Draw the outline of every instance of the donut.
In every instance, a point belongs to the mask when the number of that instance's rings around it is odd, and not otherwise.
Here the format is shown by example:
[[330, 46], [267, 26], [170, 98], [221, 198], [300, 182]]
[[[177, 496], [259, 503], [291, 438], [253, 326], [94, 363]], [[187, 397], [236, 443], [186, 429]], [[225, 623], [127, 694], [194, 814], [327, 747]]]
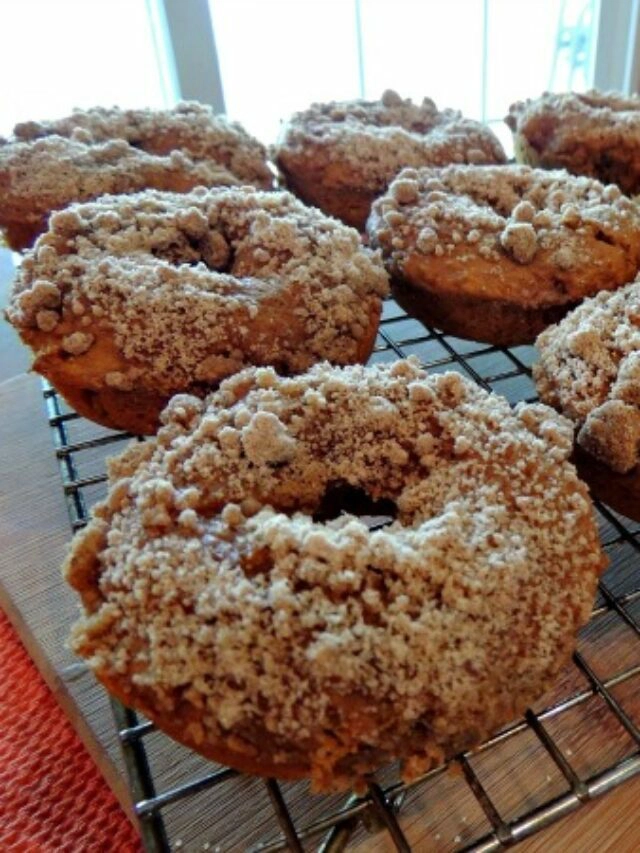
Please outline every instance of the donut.
[[585, 93], [544, 93], [540, 98], [513, 103], [505, 120], [513, 134], [516, 159], [535, 167], [567, 169], [571, 173], [593, 177], [604, 183], [616, 183], [628, 196], [640, 193], [640, 99], [637, 95], [625, 96], [615, 93], [604, 93], [593, 90]]
[[[429, 376], [412, 360], [377, 367], [316, 365], [300, 377], [280, 378], [272, 368], [250, 368], [225, 381], [205, 401], [185, 395], [175, 397], [162, 415], [163, 425], [155, 439], [131, 447], [111, 463], [109, 495], [73, 544], [63, 572], [82, 598], [85, 614], [73, 628], [72, 646], [110, 691], [188, 747], [242, 771], [288, 779], [309, 777], [316, 791], [353, 787], [386, 762], [401, 758], [407, 781], [515, 718], [548, 687], [571, 656], [577, 629], [588, 620], [603, 559], [587, 490], [566, 460], [572, 445], [570, 424], [548, 407], [522, 405], [516, 409], [454, 373]], [[389, 526], [373, 531], [351, 511], [349, 494], [367, 499], [374, 510], [395, 518]]]
[[191, 101], [185, 101], [168, 110], [128, 109], [98, 107], [84, 111], [76, 110], [69, 116], [59, 120], [18, 123], [14, 130], [15, 139], [26, 142], [53, 135], [93, 142], [102, 142], [114, 139], [123, 139], [135, 148], [157, 155], [167, 155], [177, 149], [198, 160], [209, 160], [224, 166], [243, 182], [264, 189], [272, 188], [273, 175], [267, 163], [265, 147], [247, 133], [241, 125], [215, 114], [211, 106]]
[[406, 169], [398, 175], [384, 195], [374, 203], [367, 227], [371, 244], [382, 248], [395, 298], [410, 313], [447, 333], [499, 345], [530, 344], [541, 330], [559, 319], [580, 300], [601, 290], [612, 290], [632, 280], [640, 267], [640, 211], [615, 185], [605, 186], [590, 178], [571, 176], [565, 171], [538, 170], [519, 165], [491, 166], [456, 165], [440, 168]]
[[198, 186], [234, 185], [244, 183], [267, 189], [273, 186], [273, 176], [267, 164], [265, 149], [238, 125], [214, 114], [210, 107], [185, 101], [169, 111], [127, 110], [96, 108], [84, 112], [78, 111], [59, 121], [22, 123], [15, 126], [13, 139], [0, 141], [0, 228], [9, 247], [19, 250], [30, 247], [37, 236], [45, 230], [51, 211], [64, 208], [70, 203], [90, 200], [104, 194], [132, 193], [147, 188], [183, 192]]
[[381, 258], [361, 245], [357, 232], [308, 208], [288, 193], [271, 193], [240, 187], [196, 190], [182, 194], [148, 191], [131, 195], [105, 197], [52, 214], [49, 229], [26, 256], [18, 273], [6, 316], [35, 354], [33, 369], [45, 376], [80, 414], [110, 428], [145, 434], [156, 431], [159, 413], [172, 395], [181, 391], [204, 395], [230, 374], [252, 364], [272, 364], [284, 373], [299, 372], [322, 359], [341, 364], [367, 360], [374, 343], [383, 297], [389, 288]]
[[541, 356], [533, 368], [533, 375], [541, 399], [561, 412], [574, 423], [576, 432], [576, 464], [581, 475], [588, 483], [594, 495], [625, 515], [640, 522], [640, 278], [614, 293], [602, 293], [586, 301], [565, 317], [562, 322], [545, 330], [535, 342]]
[[506, 159], [501, 144], [489, 128], [450, 109], [438, 111], [433, 101], [426, 97], [419, 106], [391, 91], [385, 91], [380, 101], [355, 101], [314, 104], [310, 109], [295, 114], [283, 128], [281, 139], [275, 150], [275, 158], [289, 188], [303, 200], [363, 232], [373, 199], [384, 192], [391, 179], [405, 166], [443, 165], [450, 163], [504, 163]]
[[71, 202], [93, 199], [105, 194], [120, 194], [131, 193], [148, 188], [178, 192], [186, 192], [198, 186], [232, 186], [241, 183], [225, 167], [209, 161], [195, 161], [177, 150], [166, 156], [152, 155], [132, 147], [127, 141], [116, 140], [90, 145], [75, 140], [52, 136], [29, 143], [16, 143], [0, 147], [0, 229], [8, 246], [18, 251], [31, 247], [38, 236], [46, 230], [51, 212], [65, 207]]

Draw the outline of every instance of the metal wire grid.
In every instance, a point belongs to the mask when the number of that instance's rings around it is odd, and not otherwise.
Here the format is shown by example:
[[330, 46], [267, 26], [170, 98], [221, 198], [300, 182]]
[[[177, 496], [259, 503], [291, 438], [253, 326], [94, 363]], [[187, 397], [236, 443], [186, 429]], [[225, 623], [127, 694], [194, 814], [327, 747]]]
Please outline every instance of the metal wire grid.
[[[583, 683], [546, 707], [527, 711], [525, 718], [512, 724], [474, 750], [455, 759], [465, 784], [483, 813], [485, 829], [473, 837], [458, 835], [447, 849], [488, 853], [514, 844], [640, 773], [640, 727], [615, 694], [619, 687], [640, 678], [640, 609], [633, 606], [640, 601], [640, 526], [597, 504], [603, 544], [611, 556], [624, 551], [624, 561], [613, 559], [614, 568], [603, 577], [590, 626], [614, 616], [625, 628], [636, 656], [625, 656], [628, 665], [614, 673], [600, 674], [581, 652], [574, 653], [573, 664]], [[252, 847], [255, 852], [272, 853], [281, 849], [331, 851], [343, 850], [359, 832], [383, 832], [399, 852], [413, 849], [402, 825], [402, 804], [451, 769], [442, 765], [409, 785], [396, 781], [385, 784], [372, 780], [365, 795], [348, 797], [316, 820], [295, 819], [286, 801], [286, 790], [274, 780], [264, 781], [273, 808], [275, 836]], [[415, 355], [432, 371], [458, 370], [486, 389], [502, 393], [512, 402], [536, 399], [529, 368], [534, 356], [532, 347], [502, 349], [446, 336], [407, 317], [391, 299], [386, 303], [372, 363]], [[146, 850], [169, 851], [172, 844], [163, 814], [166, 807], [209, 789], [210, 805], [215, 814], [217, 793], [238, 773], [230, 768], [218, 768], [178, 786], [158, 792], [144, 741], [155, 730], [153, 724], [140, 720], [134, 712], [113, 701], [113, 710], [129, 776], [132, 796]], [[478, 766], [487, 755], [493, 761], [503, 747], [525, 733], [532, 738], [563, 779], [563, 790], [526, 808], [526, 795], [507, 817]], [[73, 531], [83, 526], [88, 518], [86, 491], [106, 480], [105, 474], [81, 477], [78, 464], [83, 452], [101, 445], [117, 444], [130, 437], [124, 434], [104, 434], [95, 439], [73, 442], [68, 430], [78, 415], [67, 410], [52, 387], [45, 387], [45, 395]], [[586, 775], [577, 771], [562, 743], [572, 709], [586, 707], [597, 696], [627, 736], [625, 754]], [[605, 645], [610, 635], [606, 625], [603, 634]], [[366, 848], [372, 849], [375, 839], [370, 836]], [[502, 772], [511, 773], [508, 761]], [[224, 839], [218, 849], [225, 850]]]

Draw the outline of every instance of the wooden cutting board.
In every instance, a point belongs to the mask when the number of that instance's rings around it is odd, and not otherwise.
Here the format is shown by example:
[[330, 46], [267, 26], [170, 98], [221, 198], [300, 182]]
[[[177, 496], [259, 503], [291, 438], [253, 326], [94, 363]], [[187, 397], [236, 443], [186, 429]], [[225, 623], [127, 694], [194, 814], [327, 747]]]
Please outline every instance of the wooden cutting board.
[[[0, 601], [48, 684], [58, 698], [127, 813], [132, 816], [131, 797], [108, 700], [103, 691], [65, 647], [68, 630], [78, 611], [75, 595], [63, 585], [59, 569], [71, 536], [59, 465], [55, 457], [52, 433], [46, 422], [41, 387], [36, 377], [21, 376], [0, 384]], [[238, 851], [280, 834], [262, 782], [242, 776], [213, 791], [206, 791], [168, 807], [163, 813], [172, 845], [183, 850], [215, 849]], [[490, 825], [461, 775], [444, 771], [408, 793], [400, 815], [401, 825], [415, 851], [450, 851], [490, 831]], [[534, 736], [526, 730], [472, 759], [473, 768], [507, 821], [565, 791], [567, 785]], [[521, 851], [634, 851], [640, 848], [640, 825], [636, 817], [640, 791], [640, 779], [635, 779], [519, 846]], [[595, 697], [548, 721], [548, 728], [579, 775], [589, 775], [638, 750], [600, 700]], [[617, 617], [602, 616], [592, 624], [581, 640], [580, 649], [603, 678], [640, 663], [640, 643]], [[209, 772], [211, 765], [158, 733], [145, 739], [159, 792]], [[304, 784], [286, 785], [282, 789], [294, 818], [306, 824], [325, 815], [345, 798], [312, 797]], [[392, 851], [394, 847], [386, 832], [371, 834], [360, 828], [348, 848], [357, 851]], [[640, 720], [640, 679], [639, 675], [620, 684], [619, 697], [636, 721]], [[91, 476], [103, 469], [104, 458], [121, 445], [83, 451], [81, 475]], [[97, 436], [101, 429], [81, 420], [70, 423], [74, 441]], [[575, 670], [569, 671], [554, 693], [556, 699], [582, 686]], [[640, 566], [629, 565], [631, 556], [616, 555], [624, 584]], [[104, 488], [101, 484], [86, 489], [87, 501], [96, 499]]]

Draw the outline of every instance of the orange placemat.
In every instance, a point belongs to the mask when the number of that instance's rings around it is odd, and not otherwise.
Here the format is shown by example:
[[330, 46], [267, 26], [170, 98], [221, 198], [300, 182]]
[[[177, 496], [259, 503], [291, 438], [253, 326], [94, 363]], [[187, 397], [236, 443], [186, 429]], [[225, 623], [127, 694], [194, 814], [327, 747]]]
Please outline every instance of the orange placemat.
[[100, 774], [91, 758], [33, 664], [5, 615], [0, 609], [0, 850], [15, 853], [92, 853], [114, 851], [121, 853], [139, 853], [142, 849], [139, 837]]

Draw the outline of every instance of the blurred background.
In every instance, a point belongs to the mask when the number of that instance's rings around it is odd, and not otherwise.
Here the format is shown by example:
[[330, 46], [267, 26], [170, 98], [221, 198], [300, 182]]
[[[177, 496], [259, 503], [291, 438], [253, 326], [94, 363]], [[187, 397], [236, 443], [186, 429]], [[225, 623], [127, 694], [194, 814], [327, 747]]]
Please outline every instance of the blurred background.
[[361, 97], [376, 99], [388, 87], [416, 100], [431, 96], [439, 107], [459, 108], [467, 116], [487, 121], [510, 149], [510, 135], [502, 120], [513, 100], [539, 96], [544, 90], [584, 90], [594, 86], [605, 90], [636, 91], [637, 0], [252, 0], [9, 0], [0, 7], [2, 46], [0, 53], [0, 135], [9, 135], [16, 121], [61, 117], [77, 106], [168, 107], [181, 98], [195, 98], [212, 104], [268, 144], [276, 139], [282, 119], [315, 101]]

